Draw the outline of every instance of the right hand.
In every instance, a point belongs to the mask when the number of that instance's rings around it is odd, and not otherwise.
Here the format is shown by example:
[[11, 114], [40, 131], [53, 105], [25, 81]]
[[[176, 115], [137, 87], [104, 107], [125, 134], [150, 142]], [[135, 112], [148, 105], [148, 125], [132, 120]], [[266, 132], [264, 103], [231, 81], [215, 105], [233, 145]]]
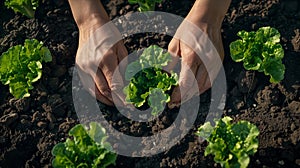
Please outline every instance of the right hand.
[[[185, 19], [186, 21], [182, 23], [176, 32], [175, 36], [170, 43], [167, 50], [175, 57], [181, 57], [181, 69], [179, 77], [179, 86], [175, 87], [172, 93], [170, 102], [167, 104], [171, 108], [177, 107], [195, 95], [199, 95], [209, 89], [212, 85], [221, 67], [224, 56], [224, 52], [221, 33], [221, 25], [231, 0], [217, 1], [219, 0], [197, 0], [194, 4], [191, 10]], [[205, 61], [200, 59], [202, 58], [207, 60]], [[174, 62], [170, 67], [174, 66]], [[196, 51], [200, 54], [198, 56]]]

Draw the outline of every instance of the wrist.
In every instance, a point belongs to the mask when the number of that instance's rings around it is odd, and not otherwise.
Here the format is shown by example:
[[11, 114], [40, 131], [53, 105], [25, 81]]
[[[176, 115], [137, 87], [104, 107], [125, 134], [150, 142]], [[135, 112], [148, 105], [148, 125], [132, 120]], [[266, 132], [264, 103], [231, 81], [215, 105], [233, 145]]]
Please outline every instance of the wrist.
[[215, 0], [196, 0], [192, 8], [186, 17], [187, 20], [195, 24], [200, 27], [204, 25], [206, 25], [213, 28], [218, 28], [220, 29], [224, 18], [231, 1], [232, 0], [221, 0], [223, 1]]
[[80, 32], [83, 32], [92, 29], [97, 28], [105, 24], [111, 20], [103, 14], [96, 13], [92, 13], [94, 14], [91, 14], [87, 17], [76, 21], [76, 23]]
[[77, 48], [80, 48], [82, 44], [84, 44], [96, 30], [110, 21], [110, 20], [102, 15], [98, 14], [91, 14], [85, 21], [79, 22], [77, 23], [76, 21], [79, 31], [79, 47]]
[[87, 29], [91, 26], [98, 25], [102, 25], [106, 23], [110, 20], [108, 15], [105, 10], [100, 0], [69, 0], [69, 2], [73, 15], [75, 21], [79, 29], [79, 31], [83, 31]]

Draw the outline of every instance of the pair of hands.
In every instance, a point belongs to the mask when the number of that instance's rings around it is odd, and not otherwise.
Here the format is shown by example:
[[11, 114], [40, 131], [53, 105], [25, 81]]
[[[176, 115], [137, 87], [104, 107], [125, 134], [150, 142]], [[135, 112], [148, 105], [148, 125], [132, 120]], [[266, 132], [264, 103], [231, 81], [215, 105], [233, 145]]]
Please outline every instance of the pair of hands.
[[[118, 41], [103, 52], [98, 55], [102, 55], [100, 63], [99, 62], [99, 57], [95, 56], [90, 56], [88, 57], [84, 54], [77, 54], [76, 59], [76, 63], [80, 70], [82, 75], [80, 76], [89, 76], [91, 80], [88, 80], [81, 78], [83, 84], [90, 92], [93, 95], [100, 101], [108, 105], [127, 105], [125, 101], [125, 96], [122, 91], [124, 85], [122, 76], [124, 76], [127, 60], [128, 53], [122, 41]], [[179, 78], [179, 86], [174, 89], [171, 96], [171, 100], [168, 105], [171, 108], [178, 107], [180, 104], [193, 96], [202, 93], [211, 87], [211, 81], [205, 66], [196, 52], [179, 38], [173, 38], [169, 44], [168, 51], [172, 54], [173, 58], [172, 64], [179, 60], [178, 57], [181, 57], [181, 68]], [[224, 56], [223, 51], [223, 47], [221, 38], [220, 27], [204, 23], [199, 24], [199, 22], [195, 23], [191, 19], [188, 21], [195, 25], [205, 33], [212, 42], [220, 56], [222, 61]], [[90, 22], [94, 25], [86, 25], [86, 27], [80, 29], [79, 46], [78, 52], [82, 49], [84, 45], [89, 39], [90, 35], [94, 33], [98, 28], [104, 25], [108, 20], [104, 21], [99, 18], [95, 17], [96, 21]], [[98, 32], [98, 35], [102, 35], [106, 37], [105, 33], [108, 33], [104, 31], [102, 32]], [[193, 90], [194, 87], [198, 87], [197, 91]], [[118, 34], [120, 32], [110, 32]], [[190, 71], [193, 75], [191, 76]], [[185, 98], [185, 100], [180, 99]]]

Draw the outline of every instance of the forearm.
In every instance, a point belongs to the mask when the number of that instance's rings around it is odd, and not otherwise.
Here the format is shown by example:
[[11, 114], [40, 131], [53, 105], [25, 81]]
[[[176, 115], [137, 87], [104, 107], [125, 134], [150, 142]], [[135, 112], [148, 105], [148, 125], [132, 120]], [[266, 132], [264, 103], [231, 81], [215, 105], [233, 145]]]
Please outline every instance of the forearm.
[[[101, 24], [105, 23], [109, 21], [109, 18], [100, 0], [68, 0], [73, 14], [74, 19], [79, 29], [81, 29], [81, 27], [85, 27], [97, 24]], [[99, 22], [103, 22], [104, 23], [99, 23]]]
[[208, 24], [212, 26], [221, 27], [222, 22], [227, 11], [231, 2], [231, 0], [196, 0], [192, 8], [186, 18], [196, 24]]
[[68, 0], [71, 8], [74, 19], [78, 27], [79, 31], [79, 49], [83, 43], [87, 40], [94, 31], [106, 23], [110, 21], [110, 20], [100, 0]]

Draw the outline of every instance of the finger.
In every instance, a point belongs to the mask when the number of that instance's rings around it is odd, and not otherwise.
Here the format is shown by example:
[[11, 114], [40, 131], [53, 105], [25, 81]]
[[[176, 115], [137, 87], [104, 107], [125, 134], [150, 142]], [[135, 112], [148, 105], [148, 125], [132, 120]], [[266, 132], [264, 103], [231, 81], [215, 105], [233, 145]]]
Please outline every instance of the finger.
[[112, 102], [113, 102], [112, 96], [111, 95], [111, 91], [109, 87], [106, 79], [102, 71], [98, 67], [98, 69], [95, 75], [94, 76], [94, 80], [96, 87], [95, 91], [98, 90], [101, 94], [102, 95], [107, 99]]
[[122, 87], [123, 85], [123, 81], [119, 72], [116, 71], [120, 70], [118, 68], [118, 60], [117, 56], [114, 52], [113, 50], [109, 50], [102, 59], [99, 65], [99, 69], [101, 69], [105, 78], [110, 89], [111, 90], [116, 90]]
[[[122, 41], [117, 45], [119, 45], [118, 48], [117, 53], [118, 59], [119, 71], [123, 81], [124, 86], [125, 84], [124, 85], [125, 78], [125, 74], [128, 63], [128, 52]], [[131, 103], [127, 103], [125, 99], [126, 96], [125, 95], [123, 92], [123, 86], [122, 89], [119, 89], [118, 92], [120, 92], [115, 95], [120, 98], [118, 99], [121, 100], [122, 100], [123, 104], [128, 108], [133, 111], [134, 107]]]
[[195, 76], [198, 67], [200, 63], [198, 62], [199, 60], [195, 57], [199, 57], [193, 52], [182, 52], [182, 59], [180, 75], [179, 80], [179, 91], [178, 89], [174, 90], [174, 91], [171, 96], [170, 107], [175, 106], [179, 106], [180, 104], [180, 102], [187, 101], [185, 100], [189, 99], [188, 92], [190, 89], [190, 92], [195, 92], [194, 85], [195, 82], [196, 84]]
[[92, 90], [89, 92], [94, 92], [96, 96], [97, 100], [98, 100], [103, 103], [107, 105], [112, 106], [115, 104], [109, 100], [103, 95], [101, 93], [97, 88], [96, 86], [96, 89], [92, 91]]
[[119, 65], [118, 68], [117, 66], [113, 75], [111, 83], [112, 83], [111, 89], [111, 93], [115, 104], [116, 106], [120, 106], [120, 107], [125, 105], [125, 94], [123, 92], [123, 81], [122, 76], [119, 70]]
[[210, 79], [209, 78], [208, 73], [204, 65], [203, 64], [201, 65], [200, 66], [197, 71], [196, 79], [198, 84], [199, 94], [201, 94], [207, 90], [211, 87], [210, 83]]
[[122, 89], [124, 85], [121, 73], [120, 73], [117, 55], [112, 51], [114, 50], [109, 50], [103, 58], [99, 66], [100, 70], [101, 69], [109, 87], [110, 91], [110, 93], [114, 92], [115, 98], [117, 99], [115, 103], [121, 102], [123, 103], [119, 104], [120, 106], [125, 105], [125, 96], [122, 91]]
[[117, 49], [117, 53], [116, 53], [118, 60], [119, 70], [123, 78], [124, 81], [125, 77], [124, 79], [125, 76], [125, 71], [128, 64], [128, 52], [124, 45], [123, 46], [123, 42], [121, 40], [118, 44]]
[[[124, 106], [124, 104], [123, 100], [125, 100], [125, 96], [124, 95], [121, 91], [122, 90], [111, 90], [111, 88], [109, 88], [108, 84], [105, 77], [104, 76], [100, 69], [99, 69], [95, 78], [95, 81], [96, 87], [95, 91], [97, 91], [100, 93], [97, 98], [101, 98], [103, 101], [103, 97], [106, 99], [105, 102], [109, 101], [110, 102], [116, 106]], [[97, 94], [96, 95], [97, 97]]]
[[188, 100], [190, 98], [189, 94], [190, 95], [196, 92], [198, 88], [195, 89], [193, 86], [194, 86], [198, 83], [197, 82], [195, 78], [195, 76], [197, 69], [198, 68], [194, 65], [188, 65], [184, 63], [182, 63], [182, 66], [180, 74], [179, 82], [180, 92], [182, 93], [180, 98], [178, 94], [177, 99], [181, 100], [181, 104], [182, 103]]
[[109, 100], [105, 97], [105, 96], [100, 93], [95, 81], [94, 78], [97, 75], [91, 75], [94, 73], [88, 73], [84, 72], [81, 68], [77, 68], [80, 79], [81, 82], [84, 87], [91, 95], [95, 97], [100, 101], [105, 104], [108, 105], [112, 106], [114, 104]]
[[168, 52], [170, 53], [171, 57], [171, 59], [166, 67], [164, 67], [164, 71], [165, 70], [168, 72], [175, 69], [173, 68], [176, 66], [180, 59], [180, 51], [179, 40], [173, 38], [168, 46]]
[[212, 87], [212, 84], [209, 78], [207, 78], [206, 82], [203, 88], [200, 92], [200, 94], [201, 94], [206, 91]]

